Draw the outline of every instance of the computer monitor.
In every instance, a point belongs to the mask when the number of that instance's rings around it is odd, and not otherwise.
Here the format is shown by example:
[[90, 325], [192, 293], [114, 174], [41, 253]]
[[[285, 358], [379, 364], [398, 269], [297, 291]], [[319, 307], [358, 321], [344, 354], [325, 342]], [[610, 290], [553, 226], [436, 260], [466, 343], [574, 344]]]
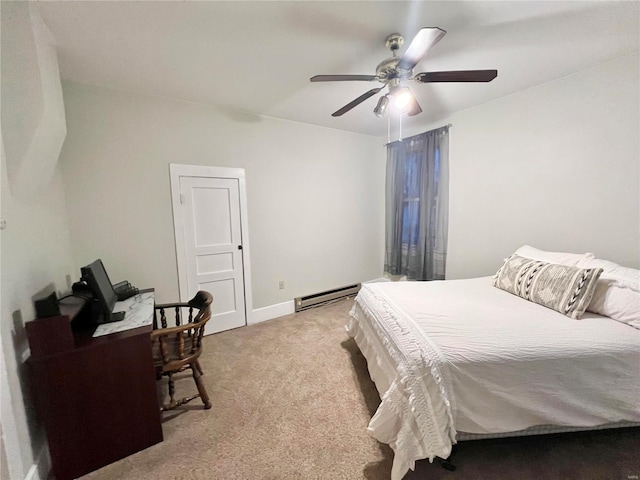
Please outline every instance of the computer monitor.
[[102, 262], [100, 258], [88, 265], [81, 268], [81, 280], [85, 282], [92, 292], [95, 298], [100, 305], [102, 312], [102, 316], [101, 321], [104, 323], [122, 320], [124, 317], [124, 312], [113, 312], [113, 308], [117, 300], [117, 296]]

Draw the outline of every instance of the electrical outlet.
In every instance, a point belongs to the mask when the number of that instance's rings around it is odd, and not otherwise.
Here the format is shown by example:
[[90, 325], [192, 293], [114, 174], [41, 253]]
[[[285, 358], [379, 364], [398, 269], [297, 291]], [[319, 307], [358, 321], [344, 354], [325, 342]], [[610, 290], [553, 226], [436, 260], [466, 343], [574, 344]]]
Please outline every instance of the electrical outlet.
[[280, 280], [279, 283], [279, 289], [285, 289], [285, 284], [284, 280]]

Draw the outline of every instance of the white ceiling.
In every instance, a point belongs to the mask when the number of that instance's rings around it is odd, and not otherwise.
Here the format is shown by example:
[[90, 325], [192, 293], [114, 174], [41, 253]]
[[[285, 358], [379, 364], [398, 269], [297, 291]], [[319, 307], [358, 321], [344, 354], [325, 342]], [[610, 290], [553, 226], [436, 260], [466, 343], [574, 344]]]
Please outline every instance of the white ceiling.
[[499, 75], [492, 83], [410, 84], [424, 112], [404, 122], [406, 129], [439, 120], [448, 114], [639, 51], [639, 2], [585, 1], [490, 1], [429, 1], [415, 2], [387, 1], [351, 2], [332, 1], [122, 2], [100, 1], [38, 2], [38, 10], [57, 43], [62, 78], [74, 81], [130, 91], [216, 105], [220, 107], [382, 137], [386, 135], [387, 122], [372, 113], [378, 97], [371, 98], [338, 119], [330, 114], [379, 83], [364, 82], [309, 83], [309, 77], [318, 74], [374, 74], [376, 65], [390, 54], [384, 43], [387, 34], [398, 32], [405, 36], [405, 49], [420, 27], [437, 26], [448, 32], [413, 72], [447, 70], [498, 69]]

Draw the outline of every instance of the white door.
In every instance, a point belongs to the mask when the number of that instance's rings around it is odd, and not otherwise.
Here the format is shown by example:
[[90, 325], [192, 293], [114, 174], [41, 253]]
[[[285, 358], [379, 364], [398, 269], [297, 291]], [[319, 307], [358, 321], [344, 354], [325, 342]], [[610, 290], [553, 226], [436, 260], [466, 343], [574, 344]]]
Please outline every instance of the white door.
[[184, 271], [180, 278], [186, 278], [187, 298], [192, 298], [198, 290], [205, 290], [213, 294], [212, 318], [207, 325], [206, 332], [213, 333], [246, 325], [245, 302], [245, 281], [243, 267], [243, 250], [239, 182], [238, 178], [220, 178], [189, 176], [179, 176], [180, 203], [184, 244]]

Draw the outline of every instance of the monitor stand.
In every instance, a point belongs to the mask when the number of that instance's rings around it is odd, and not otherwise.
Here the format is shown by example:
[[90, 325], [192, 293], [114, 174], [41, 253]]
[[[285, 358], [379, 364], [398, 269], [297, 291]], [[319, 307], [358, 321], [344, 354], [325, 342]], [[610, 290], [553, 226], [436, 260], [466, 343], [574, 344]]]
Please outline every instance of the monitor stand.
[[110, 323], [118, 321], [124, 320], [126, 313], [125, 311], [120, 311], [118, 312], [112, 312], [108, 315], [105, 315], [104, 322], [105, 323]]

